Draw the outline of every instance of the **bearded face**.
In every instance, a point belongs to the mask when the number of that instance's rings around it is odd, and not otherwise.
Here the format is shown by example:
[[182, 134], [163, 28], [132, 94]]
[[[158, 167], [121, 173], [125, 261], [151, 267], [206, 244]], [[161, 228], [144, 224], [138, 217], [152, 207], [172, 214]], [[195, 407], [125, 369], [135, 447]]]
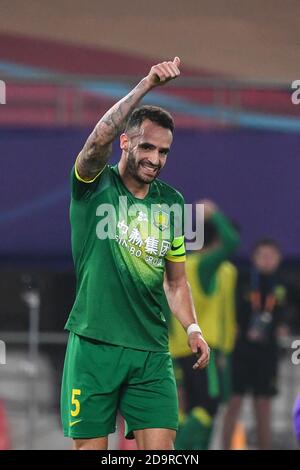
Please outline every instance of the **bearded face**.
[[128, 146], [126, 164], [126, 172], [133, 178], [140, 183], [149, 184], [156, 179], [166, 162], [166, 158], [172, 142], [172, 134], [170, 130], [159, 126], [151, 121], [145, 119], [140, 128], [133, 133], [128, 135]]

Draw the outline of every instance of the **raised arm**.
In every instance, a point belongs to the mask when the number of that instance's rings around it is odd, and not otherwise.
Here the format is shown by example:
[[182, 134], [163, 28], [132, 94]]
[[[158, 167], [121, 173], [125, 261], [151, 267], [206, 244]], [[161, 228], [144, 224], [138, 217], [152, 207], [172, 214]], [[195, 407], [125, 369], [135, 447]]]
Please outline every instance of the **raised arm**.
[[169, 81], [178, 77], [180, 74], [179, 68], [180, 64], [180, 59], [176, 56], [173, 62], [164, 62], [153, 66], [147, 76], [141, 80], [135, 88], [127, 95], [115, 104], [112, 108], [107, 111], [97, 124], [87, 140], [76, 161], [76, 169], [80, 177], [85, 180], [92, 180], [105, 166], [111, 153], [112, 143], [117, 136], [123, 129], [127, 119], [142, 98], [154, 87], [163, 85]]
[[217, 244], [209, 250], [203, 252], [198, 268], [198, 272], [202, 288], [206, 294], [209, 294], [212, 285], [212, 281], [221, 263], [229, 258], [234, 252], [237, 249], [240, 239], [239, 235], [229, 220], [224, 216], [213, 202], [209, 200], [204, 200], [200, 203], [204, 204], [204, 216], [205, 220], [210, 220], [215, 227], [219, 240]]

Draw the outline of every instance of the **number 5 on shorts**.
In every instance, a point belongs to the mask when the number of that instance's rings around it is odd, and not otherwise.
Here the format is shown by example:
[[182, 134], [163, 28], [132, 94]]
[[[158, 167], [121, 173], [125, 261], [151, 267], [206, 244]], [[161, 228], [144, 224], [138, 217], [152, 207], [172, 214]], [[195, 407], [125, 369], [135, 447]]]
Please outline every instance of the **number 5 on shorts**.
[[72, 417], [76, 417], [80, 412], [80, 403], [76, 396], [80, 396], [81, 394], [81, 390], [79, 389], [72, 389], [72, 397], [71, 402], [75, 407], [75, 409], [71, 410], [71, 413]]

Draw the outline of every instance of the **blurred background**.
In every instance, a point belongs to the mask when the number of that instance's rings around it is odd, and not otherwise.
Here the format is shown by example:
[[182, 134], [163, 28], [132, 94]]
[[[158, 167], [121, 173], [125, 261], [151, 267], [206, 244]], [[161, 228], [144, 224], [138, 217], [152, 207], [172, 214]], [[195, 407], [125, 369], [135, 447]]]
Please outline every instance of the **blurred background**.
[[[247, 265], [252, 244], [261, 237], [269, 236], [280, 242], [284, 257], [282, 272], [292, 288], [289, 308], [292, 313], [289, 334], [283, 345], [280, 369], [280, 392], [273, 403], [273, 448], [296, 448], [292, 425], [292, 405], [300, 388], [300, 367], [292, 364], [292, 341], [300, 336], [300, 219], [298, 215], [300, 159], [300, 105], [291, 104], [292, 81], [299, 79], [299, 25], [300, 5], [297, 0], [245, 0], [175, 0], [171, 3], [165, 0], [134, 0], [130, 2], [83, 0], [0, 0], [0, 79], [6, 82], [6, 105], [0, 105], [0, 149], [1, 169], [0, 226], [0, 339], [6, 343], [6, 364], [0, 364], [0, 448], [65, 449], [72, 447], [70, 441], [62, 436], [59, 418], [59, 395], [64, 354], [67, 336], [63, 329], [74, 299], [75, 281], [70, 247], [69, 206], [69, 173], [76, 157], [90, 131], [106, 109], [125, 94], [157, 62], [180, 56], [182, 63], [182, 74], [179, 80], [148, 95], [144, 102], [166, 107], [174, 116], [176, 127], [174, 143], [162, 178], [182, 192], [189, 203], [202, 198], [211, 198], [240, 228], [241, 244], [233, 259], [237, 267]], [[244, 447], [255, 448], [253, 415], [250, 403], [246, 399], [241, 418], [247, 437]], [[221, 413], [216, 425], [212, 446], [219, 449]], [[115, 448], [121, 445], [119, 435], [114, 435], [110, 445]], [[119, 150], [117, 142], [114, 148], [113, 161], [118, 161]]]

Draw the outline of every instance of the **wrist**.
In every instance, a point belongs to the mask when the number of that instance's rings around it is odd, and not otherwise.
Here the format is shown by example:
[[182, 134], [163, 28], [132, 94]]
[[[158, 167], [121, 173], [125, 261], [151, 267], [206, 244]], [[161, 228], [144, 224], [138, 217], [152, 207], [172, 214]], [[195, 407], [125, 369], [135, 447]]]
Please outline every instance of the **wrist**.
[[196, 332], [201, 334], [202, 336], [202, 332], [201, 329], [199, 325], [195, 323], [193, 323], [189, 325], [186, 331], [188, 336], [191, 334]]
[[145, 93], [149, 92], [151, 89], [155, 87], [155, 86], [151, 81], [148, 76], [146, 76], [141, 80], [139, 84], [145, 91]]

